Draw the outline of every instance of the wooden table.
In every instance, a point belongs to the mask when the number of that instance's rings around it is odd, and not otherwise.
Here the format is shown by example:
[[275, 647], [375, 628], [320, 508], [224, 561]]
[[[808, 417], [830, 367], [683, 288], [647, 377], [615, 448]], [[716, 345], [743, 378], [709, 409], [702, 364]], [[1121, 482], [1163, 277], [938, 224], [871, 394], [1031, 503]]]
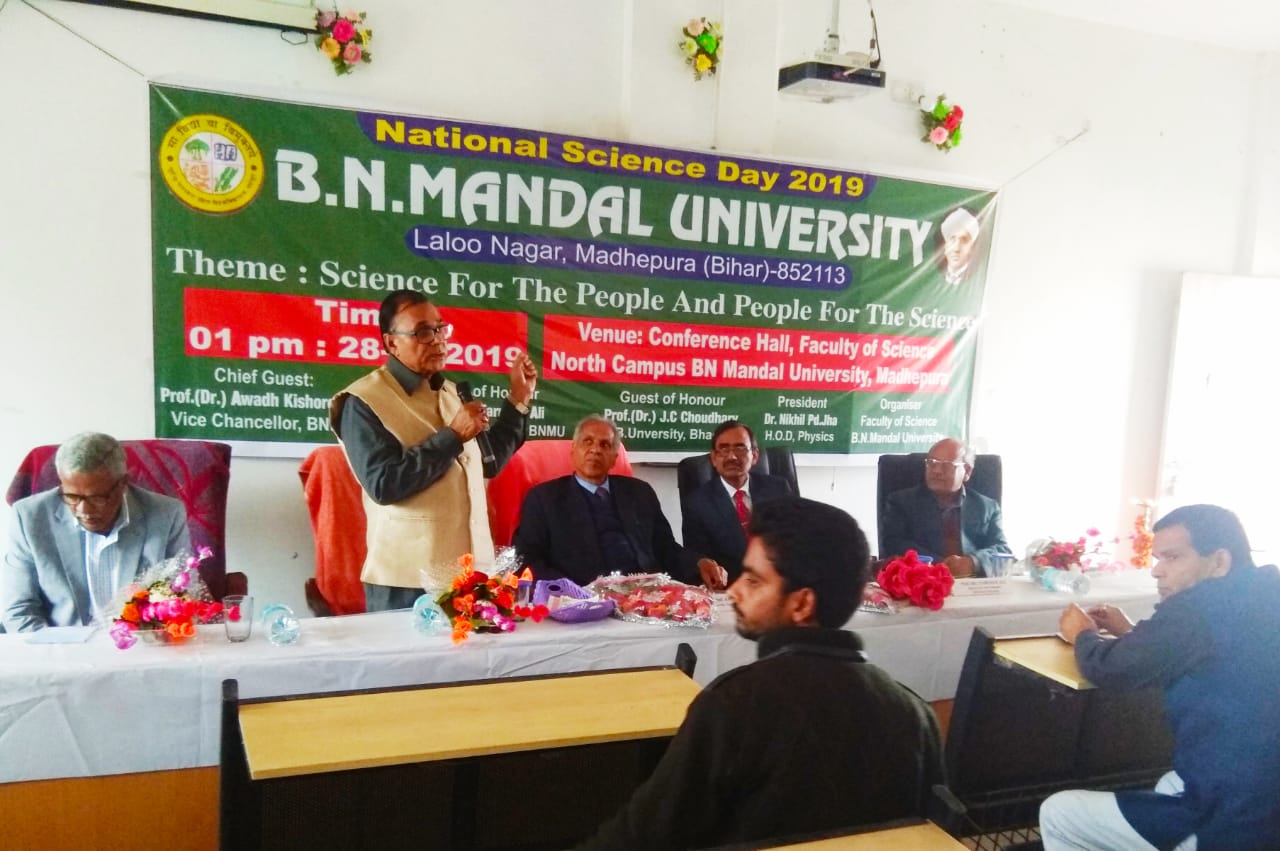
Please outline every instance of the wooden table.
[[882, 851], [961, 851], [967, 847], [930, 822], [925, 823], [832, 837], [773, 847], [777, 851]]
[[[553, 748], [673, 736], [699, 688], [695, 681], [672, 668], [492, 681], [460, 685], [378, 691], [297, 699], [248, 701], [241, 704], [239, 718], [250, 776], [254, 780]], [[378, 723], [359, 723], [367, 719], [378, 719]]]
[[1057, 635], [996, 639], [994, 643], [995, 656], [1036, 673], [1060, 684], [1076, 690], [1092, 689], [1093, 685], [1080, 673], [1074, 654], [1074, 647]]
[[311, 848], [350, 848], [354, 836], [367, 847], [560, 847], [582, 838], [626, 801], [635, 787], [648, 776], [700, 687], [674, 667], [530, 678], [277, 699], [224, 702], [223, 849], [280, 847], [280, 842]]

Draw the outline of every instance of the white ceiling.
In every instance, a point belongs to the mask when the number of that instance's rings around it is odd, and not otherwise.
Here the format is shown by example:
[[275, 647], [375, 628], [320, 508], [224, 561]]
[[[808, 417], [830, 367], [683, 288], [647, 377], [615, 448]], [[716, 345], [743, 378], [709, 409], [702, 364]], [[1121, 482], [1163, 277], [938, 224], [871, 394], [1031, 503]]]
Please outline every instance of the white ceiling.
[[1280, 3], [1275, 0], [1068, 0], [1000, 0], [1006, 3], [1045, 13], [1086, 20], [1135, 30], [1248, 51], [1280, 51]]

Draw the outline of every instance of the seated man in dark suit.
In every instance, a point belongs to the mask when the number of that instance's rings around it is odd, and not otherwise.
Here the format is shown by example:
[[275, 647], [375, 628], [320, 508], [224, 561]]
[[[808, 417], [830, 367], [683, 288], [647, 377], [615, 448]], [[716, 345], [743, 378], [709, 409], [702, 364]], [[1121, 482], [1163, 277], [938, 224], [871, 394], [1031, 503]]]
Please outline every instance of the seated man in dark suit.
[[881, 556], [900, 555], [910, 549], [944, 562], [956, 578], [993, 575], [992, 567], [998, 556], [1011, 554], [1001, 524], [1000, 506], [994, 500], [964, 487], [972, 473], [973, 452], [959, 440], [943, 439], [930, 448], [925, 461], [925, 481], [920, 485], [893, 493], [889, 498], [884, 526], [885, 540], [880, 541]]
[[728, 420], [718, 427], [712, 437], [711, 463], [717, 475], [682, 500], [683, 544], [687, 548], [710, 557], [716, 564], [705, 562], [707, 569], [700, 577], [709, 588], [720, 590], [737, 579], [742, 570], [742, 559], [746, 549], [745, 532], [752, 510], [763, 501], [792, 494], [787, 479], [751, 471], [759, 458], [759, 450], [750, 428], [738, 420]]
[[60, 486], [16, 501], [9, 524], [9, 542], [0, 573], [0, 619], [11, 632], [35, 631], [47, 626], [89, 625], [127, 585], [151, 566], [190, 548], [190, 540], [185, 509], [181, 501], [129, 485], [124, 452], [117, 440], [105, 434], [83, 433], [61, 444], [54, 458]]
[[933, 782], [941, 782], [941, 745], [937, 721], [927, 703], [864, 658], [860, 636], [842, 628], [856, 609], [869, 576], [869, 547], [854, 518], [832, 505], [786, 496], [761, 504], [751, 517], [749, 542], [740, 578], [729, 588], [739, 634], [758, 643], [758, 660], [721, 675], [696, 697], [657, 767], [624, 808], [581, 847], [613, 851], [702, 848], [751, 843], [816, 832], [849, 829], [885, 821], [923, 815]]
[[678, 580], [696, 584], [701, 576], [697, 555], [677, 544], [654, 491], [646, 482], [627, 476], [608, 476], [618, 454], [618, 433], [612, 422], [602, 416], [592, 415], [583, 419], [575, 428], [572, 450], [575, 473], [537, 485], [526, 494], [513, 544], [525, 564], [532, 567], [536, 579], [565, 577], [581, 585], [615, 571], [622, 573], [664, 572]]

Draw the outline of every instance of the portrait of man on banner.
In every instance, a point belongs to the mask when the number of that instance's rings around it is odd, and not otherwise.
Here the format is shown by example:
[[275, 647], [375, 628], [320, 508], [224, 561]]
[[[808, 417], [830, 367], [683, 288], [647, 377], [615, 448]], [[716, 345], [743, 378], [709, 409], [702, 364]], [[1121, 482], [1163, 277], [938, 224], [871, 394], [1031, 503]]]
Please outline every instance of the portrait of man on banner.
[[976, 214], [964, 206], [953, 209], [942, 221], [938, 230], [940, 246], [939, 261], [945, 283], [950, 286], [957, 286], [974, 277], [974, 273], [985, 264], [985, 249], [982, 217], [984, 210]]

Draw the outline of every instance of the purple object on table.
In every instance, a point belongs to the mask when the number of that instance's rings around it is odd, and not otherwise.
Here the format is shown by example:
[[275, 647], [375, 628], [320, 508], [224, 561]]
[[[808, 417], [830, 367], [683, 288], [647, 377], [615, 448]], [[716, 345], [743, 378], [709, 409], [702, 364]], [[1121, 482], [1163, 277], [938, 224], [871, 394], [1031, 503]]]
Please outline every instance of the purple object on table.
[[556, 596], [580, 599], [585, 602], [560, 607], [549, 612], [549, 617], [559, 621], [569, 623], [585, 622], [602, 619], [610, 615], [616, 606], [612, 600], [590, 600], [591, 594], [570, 580], [564, 578], [552, 580], [540, 580], [535, 583], [532, 599], [533, 605], [547, 605], [551, 597]]

